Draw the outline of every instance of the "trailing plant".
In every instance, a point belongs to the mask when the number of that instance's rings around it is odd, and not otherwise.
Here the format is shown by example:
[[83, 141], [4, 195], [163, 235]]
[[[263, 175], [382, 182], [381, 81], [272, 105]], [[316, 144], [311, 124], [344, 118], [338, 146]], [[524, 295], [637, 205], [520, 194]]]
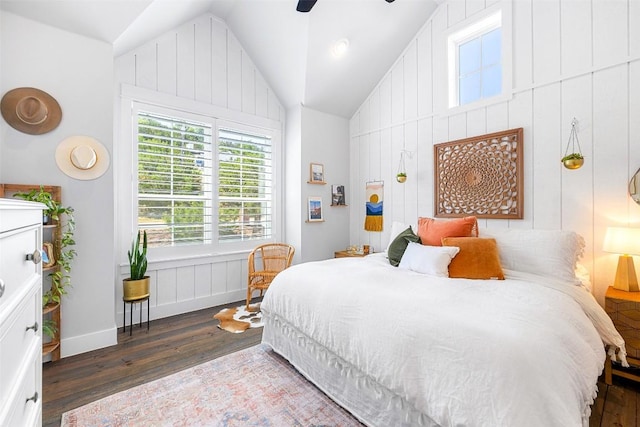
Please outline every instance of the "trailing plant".
[[133, 240], [131, 249], [128, 253], [128, 255], [130, 266], [130, 280], [139, 280], [144, 278], [147, 268], [147, 235], [146, 230], [143, 233], [142, 251], [140, 248], [140, 231], [138, 231], [136, 238]]
[[76, 243], [74, 239], [75, 222], [73, 208], [64, 206], [52, 198], [52, 194], [44, 190], [44, 186], [40, 186], [39, 189], [33, 189], [27, 192], [19, 192], [14, 194], [14, 197], [24, 200], [43, 203], [47, 208], [42, 212], [54, 221], [60, 224], [53, 239], [56, 264], [58, 268], [48, 275], [51, 279], [51, 286], [49, 290], [43, 293], [43, 306], [52, 303], [60, 303], [62, 295], [67, 294], [67, 287], [71, 286], [71, 264], [76, 255], [76, 251], [72, 248]]

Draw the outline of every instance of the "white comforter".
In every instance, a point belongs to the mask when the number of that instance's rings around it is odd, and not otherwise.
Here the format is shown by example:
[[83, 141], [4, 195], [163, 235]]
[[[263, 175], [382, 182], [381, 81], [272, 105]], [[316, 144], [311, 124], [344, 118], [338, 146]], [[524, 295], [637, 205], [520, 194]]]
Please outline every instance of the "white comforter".
[[417, 410], [443, 426], [581, 426], [588, 420], [591, 405], [597, 393], [597, 379], [603, 368], [605, 357], [603, 342], [615, 344], [624, 350], [624, 343], [602, 309], [583, 287], [511, 278], [503, 281], [438, 278], [392, 267], [381, 253], [362, 258], [342, 258], [296, 265], [279, 274], [267, 292], [261, 306], [264, 316], [280, 317], [292, 326], [412, 405]]

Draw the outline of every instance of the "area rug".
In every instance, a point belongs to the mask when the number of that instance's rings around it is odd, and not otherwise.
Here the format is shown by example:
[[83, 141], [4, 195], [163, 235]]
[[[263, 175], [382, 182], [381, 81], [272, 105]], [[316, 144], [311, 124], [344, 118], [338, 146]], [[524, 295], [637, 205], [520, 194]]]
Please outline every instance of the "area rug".
[[263, 327], [262, 315], [260, 309], [260, 303], [250, 305], [250, 310], [246, 310], [246, 305], [242, 305], [234, 308], [225, 308], [212, 317], [219, 320], [218, 327], [224, 330], [235, 333], [240, 333], [245, 331], [250, 328], [256, 328]]
[[157, 380], [138, 386], [64, 413], [61, 422], [61, 427], [120, 426], [340, 426], [363, 426], [353, 416], [336, 404], [295, 370], [287, 361], [272, 351], [268, 346], [259, 345], [205, 363]]

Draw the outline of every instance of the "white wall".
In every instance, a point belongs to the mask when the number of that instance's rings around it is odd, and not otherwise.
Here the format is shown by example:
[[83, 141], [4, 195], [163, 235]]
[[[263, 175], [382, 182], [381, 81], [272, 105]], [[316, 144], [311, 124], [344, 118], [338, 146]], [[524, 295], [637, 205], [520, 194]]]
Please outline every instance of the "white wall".
[[[633, 0], [588, 1], [520, 0], [512, 2], [513, 32], [513, 97], [509, 100], [451, 115], [441, 111], [444, 100], [444, 39], [448, 29], [495, 3], [490, 0], [448, 1], [442, 4], [351, 119], [351, 187], [362, 186], [367, 179], [385, 179], [384, 232], [367, 233], [362, 229], [363, 211], [351, 209], [351, 240], [379, 247], [387, 243], [391, 220], [415, 223], [417, 216], [433, 216], [433, 144], [516, 127], [524, 127], [524, 154], [525, 212], [523, 220], [484, 220], [482, 226], [574, 230], [586, 237], [587, 249], [583, 262], [591, 272], [595, 295], [602, 303], [604, 293], [614, 277], [617, 257], [600, 250], [606, 227], [612, 225], [640, 225], [640, 209], [627, 195], [628, 181], [640, 165], [640, 121], [640, 3]], [[586, 164], [575, 172], [564, 169], [561, 164], [573, 117], [579, 120], [578, 135]], [[409, 179], [403, 185], [394, 181], [401, 149], [414, 151], [414, 157], [405, 161]], [[362, 193], [351, 204], [364, 205]]]
[[0, 85], [2, 94], [16, 87], [31, 86], [49, 92], [59, 103], [63, 113], [60, 125], [54, 130], [42, 135], [28, 135], [11, 128], [4, 120], [0, 121], [0, 181], [7, 183], [61, 185], [63, 204], [75, 208], [76, 229], [75, 234], [77, 256], [72, 266], [72, 287], [62, 303], [61, 352], [63, 357], [116, 343], [114, 312], [114, 240], [112, 168], [97, 180], [83, 181], [72, 179], [61, 172], [55, 162], [55, 149], [64, 138], [74, 135], [88, 135], [100, 140], [111, 153], [113, 146], [113, 54], [111, 45], [60, 30], [4, 12], [0, 12], [0, 60], [3, 64]]

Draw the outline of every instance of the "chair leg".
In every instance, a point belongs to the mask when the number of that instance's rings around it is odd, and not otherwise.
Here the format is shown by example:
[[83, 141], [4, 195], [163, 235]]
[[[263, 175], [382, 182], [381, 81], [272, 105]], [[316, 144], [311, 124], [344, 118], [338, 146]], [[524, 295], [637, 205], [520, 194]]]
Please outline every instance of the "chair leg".
[[248, 286], [247, 293], [247, 298], [245, 310], [249, 311], [249, 307], [251, 299], [252, 291], [253, 290], [249, 287]]

